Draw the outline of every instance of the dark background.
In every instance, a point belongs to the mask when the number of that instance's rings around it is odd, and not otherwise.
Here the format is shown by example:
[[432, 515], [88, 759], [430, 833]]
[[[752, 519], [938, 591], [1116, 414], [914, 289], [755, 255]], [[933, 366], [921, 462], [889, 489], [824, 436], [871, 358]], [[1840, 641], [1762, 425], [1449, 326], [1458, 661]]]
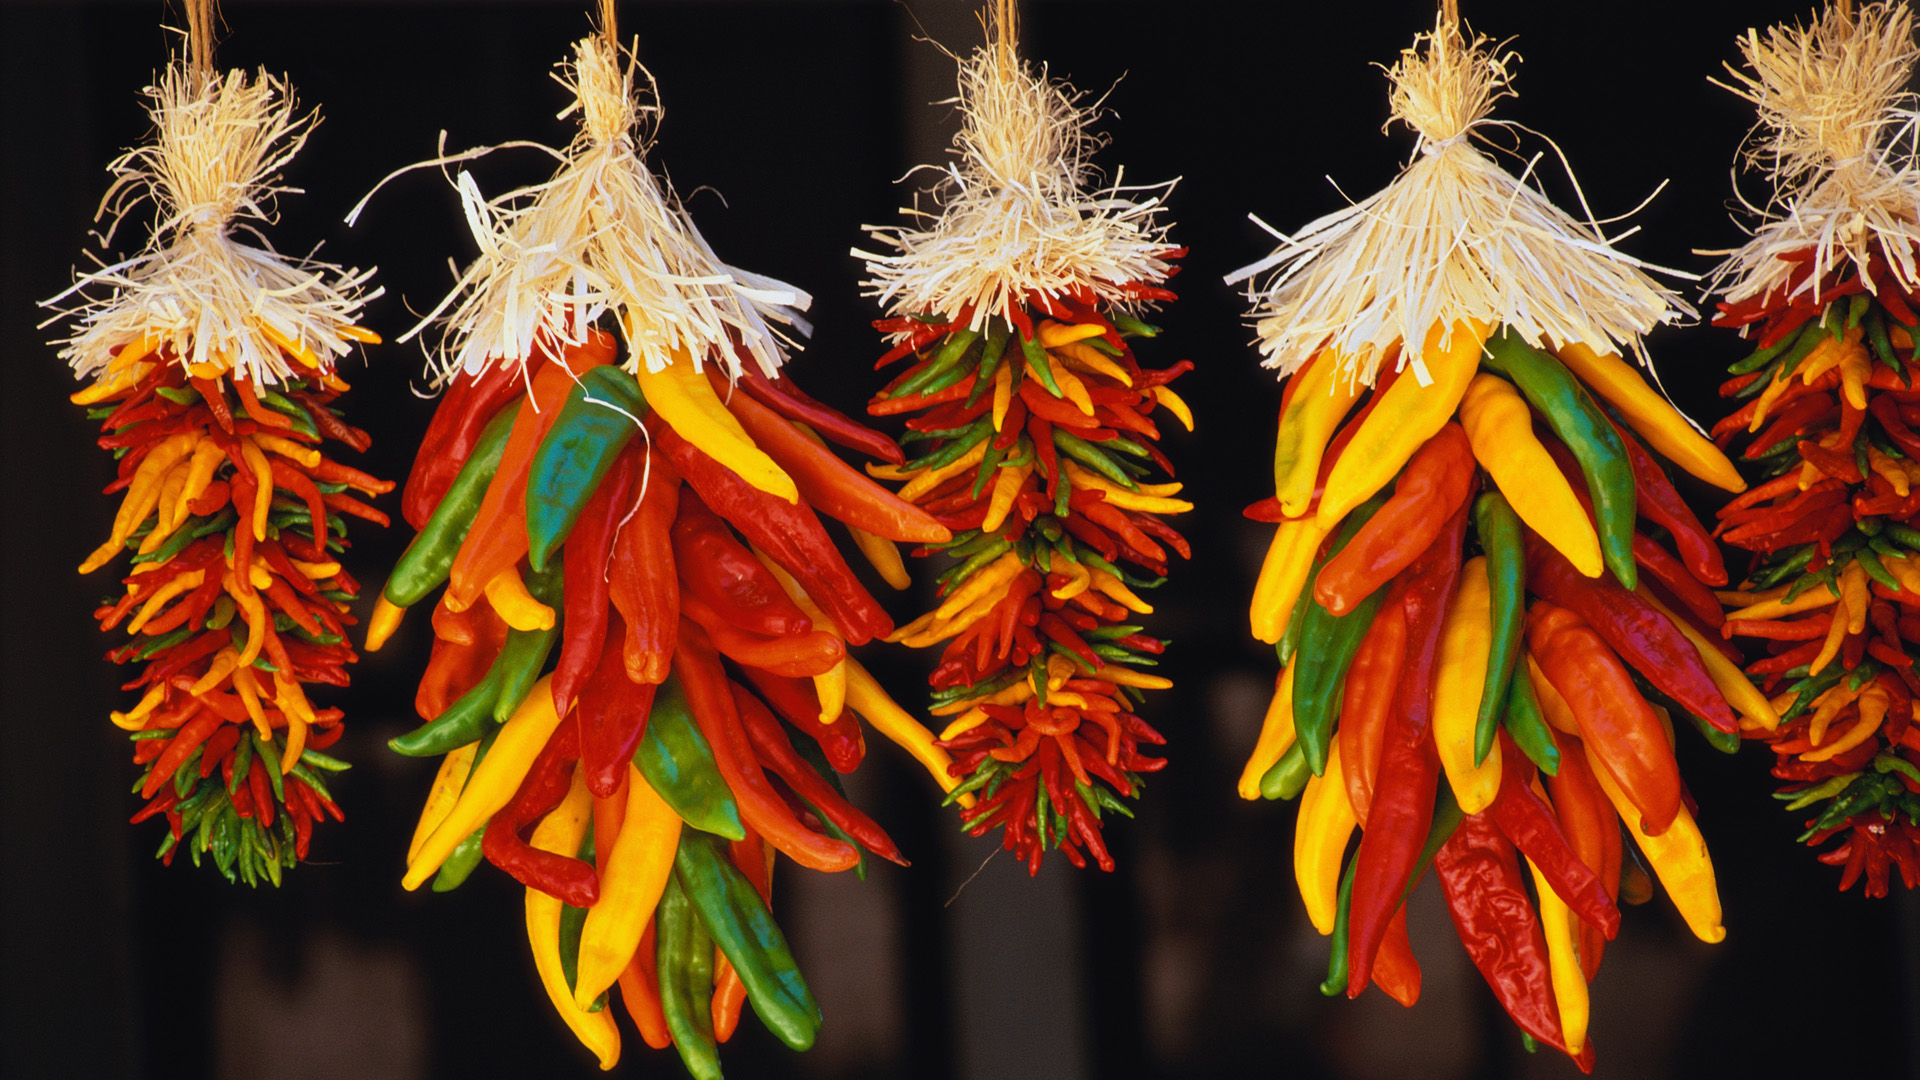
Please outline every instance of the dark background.
[[[959, 838], [924, 776], [878, 739], [855, 790], [916, 863], [867, 881], [783, 871], [776, 905], [829, 1018], [813, 1053], [792, 1056], [749, 1020], [723, 1055], [730, 1075], [870, 1077], [1573, 1076], [1549, 1051], [1530, 1058], [1462, 953], [1431, 884], [1416, 897], [1411, 921], [1427, 989], [1411, 1012], [1372, 992], [1353, 1004], [1314, 993], [1326, 952], [1305, 921], [1291, 879], [1291, 806], [1240, 803], [1232, 787], [1271, 686], [1273, 658], [1247, 636], [1244, 608], [1267, 533], [1237, 517], [1268, 485], [1277, 387], [1255, 364], [1240, 298], [1219, 279], [1269, 246], [1245, 212], [1291, 230], [1356, 198], [1390, 180], [1412, 146], [1404, 129], [1381, 136], [1387, 90], [1379, 71], [1432, 17], [1425, 4], [1037, 3], [1027, 7], [1024, 50], [1105, 101], [1103, 165], [1137, 182], [1182, 176], [1170, 203], [1191, 258], [1147, 362], [1196, 361], [1181, 384], [1201, 427], [1166, 440], [1199, 509], [1184, 523], [1196, 555], [1154, 599], [1177, 687], [1148, 704], [1173, 764], [1152, 781], [1137, 822], [1111, 826], [1119, 871], [1076, 874], [1054, 858], [1035, 882], [985, 840]], [[124, 700], [89, 612], [111, 583], [72, 572], [109, 526], [111, 458], [97, 449], [33, 302], [66, 286], [113, 156], [147, 131], [138, 95], [169, 48], [157, 4], [0, 5], [0, 567], [0, 1071], [8, 1076], [439, 1077], [590, 1074], [593, 1065], [546, 1005], [525, 950], [519, 889], [488, 869], [447, 897], [399, 890], [400, 859], [433, 765], [393, 758], [379, 744], [405, 727], [427, 640], [421, 619], [356, 669], [342, 754], [357, 766], [337, 787], [350, 817], [317, 834], [313, 859], [277, 891], [227, 887], [212, 871], [152, 861], [157, 823], [129, 829], [127, 745], [105, 715]], [[909, 197], [894, 181], [946, 145], [952, 62], [912, 37], [917, 19], [956, 51], [978, 41], [969, 4], [711, 2], [623, 4], [622, 25], [659, 81], [666, 113], [653, 161], [668, 170], [721, 257], [812, 290], [818, 333], [790, 370], [813, 394], [853, 410], [878, 383], [867, 362], [880, 350], [849, 250]], [[1920, 911], [1908, 897], [1868, 902], [1792, 842], [1798, 823], [1776, 808], [1764, 750], [1724, 758], [1683, 737], [1682, 759], [1719, 872], [1729, 938], [1716, 948], [1694, 942], [1663, 898], [1630, 911], [1594, 988], [1594, 1033], [1602, 1076], [1693, 1076], [1715, 1065], [1754, 1076], [1854, 1069], [1920, 1076], [1914, 1042]], [[589, 26], [582, 4], [229, 3], [220, 62], [281, 72], [327, 117], [289, 174], [275, 244], [381, 270], [367, 324], [397, 337], [472, 252], [451, 191], [429, 170], [395, 182], [350, 231], [340, 218], [383, 174], [435, 151], [524, 138], [561, 146], [571, 134], [549, 68]], [[1741, 236], [1728, 211], [1730, 165], [1751, 113], [1709, 82], [1746, 28], [1809, 11], [1783, 2], [1550, 4], [1488, 0], [1465, 5], [1472, 25], [1513, 40], [1526, 61], [1500, 114], [1559, 140], [1598, 215], [1620, 214], [1669, 179], [1623, 248], [1653, 263], [1700, 273]], [[399, 479], [432, 406], [416, 396], [418, 346], [387, 344], [347, 369], [349, 419], [375, 434], [368, 469]], [[1716, 373], [1739, 349], [1728, 333], [1696, 328], [1656, 332], [1652, 356], [1681, 407], [1711, 420]], [[489, 194], [547, 174], [544, 155], [506, 150], [474, 167]], [[882, 647], [867, 660], [911, 709], [929, 658]], [[359, 528], [349, 566], [371, 583], [407, 539]], [[650, 1052], [626, 1029], [628, 1075], [683, 1076], [673, 1053]], [[1548, 193], [1572, 206], [1571, 189], [1550, 151], [1539, 167]]]

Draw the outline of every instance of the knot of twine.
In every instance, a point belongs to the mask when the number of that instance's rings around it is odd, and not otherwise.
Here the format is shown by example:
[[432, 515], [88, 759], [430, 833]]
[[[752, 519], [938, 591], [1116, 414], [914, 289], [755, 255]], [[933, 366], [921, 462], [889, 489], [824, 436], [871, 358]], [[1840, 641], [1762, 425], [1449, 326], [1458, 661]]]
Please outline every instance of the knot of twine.
[[1391, 84], [1389, 124], [1397, 119], [1415, 130], [1426, 153], [1435, 154], [1461, 143], [1475, 126], [1487, 118], [1498, 99], [1509, 95], [1510, 63], [1518, 58], [1515, 53], [1495, 51], [1487, 37], [1464, 38], [1458, 25], [1447, 21], [1443, 13], [1432, 32], [1420, 34], [1387, 73]]
[[631, 69], [623, 67], [619, 52], [602, 36], [584, 38], [576, 47], [575, 91], [585, 134], [597, 146], [620, 150], [631, 149], [634, 144], [634, 131], [640, 120], [641, 110], [635, 101]]

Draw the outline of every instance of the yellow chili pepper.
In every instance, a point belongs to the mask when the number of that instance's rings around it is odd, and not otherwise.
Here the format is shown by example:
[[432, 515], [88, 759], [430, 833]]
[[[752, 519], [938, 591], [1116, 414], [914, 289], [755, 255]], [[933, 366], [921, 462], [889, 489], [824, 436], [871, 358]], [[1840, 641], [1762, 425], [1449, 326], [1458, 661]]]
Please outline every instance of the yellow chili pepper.
[[264, 432], [258, 432], [249, 437], [263, 450], [278, 454], [309, 468], [319, 466], [322, 456], [319, 451], [288, 438]]
[[[1054, 382], [1060, 387], [1062, 396], [1086, 416], [1093, 416], [1094, 407], [1089, 394], [1083, 382], [1064, 367], [1053, 369]], [[1029, 360], [1025, 365], [1025, 373], [1028, 378], [1038, 380], [1040, 375]]]
[[757, 489], [796, 504], [800, 497], [791, 477], [753, 442], [750, 436], [725, 407], [702, 372], [696, 371], [688, 355], [676, 350], [673, 361], [657, 372], [649, 372], [642, 363], [637, 379], [647, 403], [673, 430]]
[[[893, 701], [858, 661], [849, 658], [846, 663], [847, 680], [846, 697], [847, 705], [877, 731], [906, 750], [929, 772], [944, 791], [951, 791], [960, 781], [948, 772], [951, 760], [946, 750], [936, 745], [933, 734]], [[958, 801], [964, 808], [972, 808], [973, 796], [964, 794]]]
[[255, 480], [256, 489], [252, 517], [252, 527], [256, 542], [264, 542], [274, 487], [270, 464], [263, 453], [250, 437], [242, 436], [238, 441], [242, 459], [248, 466]]
[[994, 533], [1001, 529], [1014, 506], [1021, 488], [1034, 469], [1032, 463], [998, 469], [994, 480], [987, 513], [981, 525], [982, 533]]
[[1051, 350], [1090, 338], [1102, 336], [1107, 332], [1107, 328], [1099, 323], [1066, 324], [1050, 319], [1043, 319], [1039, 325], [1037, 338], [1043, 348]]
[[338, 575], [341, 570], [340, 563], [332, 561], [321, 563], [304, 562], [290, 558], [288, 561], [305, 577], [311, 580], [321, 580]]
[[1318, 549], [1327, 535], [1318, 518], [1287, 519], [1277, 530], [1257, 579], [1250, 607], [1251, 630], [1256, 639], [1268, 644], [1277, 644], [1284, 635]]
[[1616, 354], [1599, 354], [1583, 343], [1563, 346], [1555, 351], [1559, 359], [1591, 389], [1618, 409], [1627, 426], [1643, 436], [1653, 449], [1691, 475], [1730, 492], [1742, 492], [1748, 487], [1726, 455], [1692, 426], [1658, 391], [1648, 385], [1635, 369]]
[[221, 463], [226, 460], [226, 455], [217, 443], [208, 438], [195, 447], [185, 482], [170, 530], [183, 522], [187, 515], [187, 505], [201, 496], [209, 486]]
[[197, 588], [204, 583], [206, 571], [202, 569], [179, 574], [160, 588], [145, 603], [139, 612], [128, 624], [127, 633], [132, 634], [140, 632], [152, 618], [158, 615], [168, 601], [183, 593]]
[[1857, 560], [1850, 563], [1840, 576], [1840, 590], [1847, 609], [1847, 633], [1852, 634], [1863, 633], [1867, 624], [1869, 601], [1869, 580], [1864, 567]]
[[487, 755], [474, 770], [455, 805], [408, 864], [402, 883], [407, 890], [415, 890], [436, 872], [458, 844], [509, 802], [539, 753], [560, 722], [552, 700], [549, 676], [543, 676], [501, 729]]
[[1829, 335], [1825, 337], [1815, 349], [1809, 353], [1796, 372], [1801, 377], [1803, 385], [1810, 385], [1818, 377], [1841, 366], [1844, 356], [1854, 348], [1861, 348], [1860, 343], [1863, 336], [1862, 328], [1856, 327], [1846, 331], [1838, 342]]
[[1478, 368], [1484, 344], [1493, 326], [1480, 320], [1462, 320], [1454, 325], [1447, 346], [1441, 349], [1444, 325], [1437, 323], [1429, 334], [1422, 358], [1433, 383], [1423, 387], [1411, 373], [1395, 380], [1382, 395], [1329, 474], [1316, 515], [1322, 527], [1330, 532], [1351, 510], [1373, 496], [1396, 477], [1414, 452], [1450, 421]]
[[[1815, 762], [1828, 760], [1861, 744], [1878, 730], [1890, 705], [1890, 695], [1878, 685], [1870, 684], [1858, 698], [1858, 718], [1849, 730], [1833, 742], [1799, 754], [1802, 761]], [[1819, 742], [1813, 737], [1810, 724], [1809, 734], [1811, 741]]]
[[1188, 432], [1194, 431], [1194, 417], [1190, 408], [1178, 394], [1165, 385], [1154, 387], [1152, 392], [1156, 401], [1173, 413]]
[[1837, 657], [1847, 634], [1851, 616], [1844, 594], [1834, 610], [1827, 635], [1819, 651], [1811, 663], [1809, 670], [1810, 674], [1818, 674]]
[[1049, 595], [1058, 600], [1069, 600], [1087, 591], [1092, 581], [1091, 574], [1085, 566], [1075, 560], [1060, 560], [1053, 564], [1055, 569], [1067, 573], [1070, 579], [1057, 589], [1051, 591]]
[[599, 873], [599, 900], [589, 909], [581, 932], [573, 1004], [583, 1011], [616, 980], [631, 959], [672, 872], [682, 824], [681, 819], [650, 786], [636, 767], [629, 766], [627, 801], [621, 827]]
[[1487, 470], [1518, 516], [1586, 577], [1599, 577], [1605, 569], [1597, 532], [1567, 479], [1532, 430], [1530, 407], [1509, 382], [1484, 372], [1474, 377], [1460, 403], [1459, 416], [1477, 461]]
[[935, 610], [936, 618], [951, 618], [983, 596], [999, 594], [1004, 586], [1025, 569], [1025, 565], [1013, 552], [1009, 551], [987, 566], [974, 572], [962, 586], [947, 597]]
[[262, 321], [256, 321], [255, 324], [262, 334], [306, 367], [317, 370], [322, 367], [321, 359], [302, 341], [296, 340]]
[[110, 712], [110, 719], [116, 726], [125, 730], [136, 731], [143, 729], [145, 720], [161, 703], [165, 698], [166, 685], [157, 683], [148, 689], [134, 709], [124, 713], [117, 711]]
[[1284, 514], [1297, 517], [1307, 512], [1326, 445], [1363, 390], [1357, 380], [1343, 376], [1344, 357], [1336, 350], [1326, 348], [1292, 377], [1298, 381], [1280, 418], [1274, 458], [1275, 491]]
[[189, 688], [188, 693], [197, 697], [212, 691], [222, 681], [232, 674], [238, 664], [239, 651], [229, 644], [219, 650], [215, 655], [206, 673]]
[[1905, 471], [1891, 458], [1870, 444], [1867, 448], [1867, 456], [1870, 468], [1875, 473], [1885, 478], [1892, 486], [1896, 495], [1905, 498], [1910, 492], [1910, 480]]
[[1575, 915], [1559, 896], [1534, 862], [1528, 857], [1526, 861], [1536, 887], [1540, 920], [1548, 955], [1550, 979], [1568, 1053], [1577, 1056], [1584, 1047], [1590, 1016], [1589, 990], [1581, 967]]
[[1261, 798], [1260, 782], [1265, 773], [1290, 749], [1296, 737], [1292, 705], [1295, 664], [1291, 659], [1276, 680], [1276, 687], [1265, 714], [1256, 744], [1241, 774], [1237, 787], [1238, 795], [1250, 801]]
[[1817, 586], [1807, 590], [1790, 602], [1777, 598], [1764, 600], [1727, 613], [1727, 621], [1745, 620], [1771, 621], [1790, 615], [1836, 605], [1839, 596], [1825, 587]]
[[1120, 579], [1114, 575], [1098, 568], [1093, 568], [1091, 572], [1091, 582], [1094, 589], [1136, 614], [1151, 614], [1154, 610], [1153, 606], [1145, 601], [1136, 594]]
[[155, 524], [138, 546], [137, 553], [143, 555], [156, 550], [169, 540], [173, 531], [171, 526], [190, 468], [189, 462], [182, 461], [169, 470], [160, 483], [156, 509]]
[[908, 481], [897, 493], [899, 498], [911, 502], [936, 488], [947, 480], [977, 466], [984, 458], [991, 441], [983, 438], [967, 452], [954, 461], [934, 469], [916, 471]]
[[1105, 502], [1123, 509], [1159, 514], [1177, 514], [1191, 511], [1195, 505], [1188, 501], [1164, 497], [1140, 491], [1130, 491], [1072, 462], [1062, 462], [1075, 489], [1088, 489], [1101, 492]]
[[91, 554], [79, 568], [81, 573], [89, 573], [111, 561], [119, 552], [126, 541], [158, 504], [163, 480], [175, 465], [192, 453], [201, 437], [198, 433], [182, 432], [166, 438], [150, 451], [137, 468], [127, 493], [116, 515], [109, 539]]
[[1132, 376], [1122, 366], [1097, 350], [1083, 344], [1068, 344], [1050, 350], [1070, 366], [1108, 377], [1127, 387], [1133, 387]]
[[1781, 719], [1763, 692], [1751, 682], [1739, 666], [1729, 660], [1687, 620], [1677, 615], [1642, 586], [1636, 590], [1639, 597], [1661, 613], [1695, 648], [1709, 676], [1731, 707], [1758, 726], [1770, 731], [1778, 727]]
[[1174, 684], [1166, 677], [1121, 667], [1103, 666], [1095, 671], [1091, 678], [1111, 682], [1120, 685], [1143, 689], [1163, 690], [1172, 688]]
[[1813, 701], [1814, 711], [1809, 720], [1808, 733], [1809, 742], [1817, 747], [1824, 738], [1827, 727], [1843, 710], [1863, 694], [1862, 688], [1850, 688], [1843, 681], [1823, 693]]
[[1476, 723], [1491, 647], [1491, 597], [1485, 556], [1470, 559], [1462, 566], [1459, 583], [1444, 623], [1434, 679], [1432, 724], [1435, 746], [1450, 785], [1464, 814], [1477, 814], [1491, 805], [1498, 793], [1501, 776], [1501, 750], [1497, 740], [1479, 766], [1474, 764]]
[[1687, 924], [1700, 940], [1715, 944], [1725, 937], [1714, 871], [1706, 844], [1690, 811], [1682, 804], [1672, 824], [1658, 836], [1648, 836], [1641, 830], [1640, 815], [1589, 743], [1584, 749], [1595, 776]]
[[1302, 796], [1295, 829], [1294, 870], [1298, 887], [1312, 925], [1323, 937], [1333, 933], [1339, 909], [1338, 897], [1343, 855], [1348, 841], [1357, 824], [1342, 773], [1339, 741], [1335, 739], [1329, 749], [1325, 775], [1310, 777]]
[[400, 625], [405, 615], [406, 609], [390, 602], [382, 594], [376, 598], [375, 609], [369, 618], [364, 647], [368, 653], [379, 651]]
[[271, 625], [271, 620], [256, 592], [242, 591], [232, 571], [224, 576], [223, 587], [237, 604], [248, 627], [248, 637], [238, 659], [238, 665], [242, 668], [248, 668], [258, 657], [265, 645], [265, 636]]
[[271, 726], [261, 703], [258, 681], [253, 668], [240, 664], [233, 671], [233, 684], [236, 692], [261, 738], [269, 741], [272, 737]]
[[[603, 1071], [612, 1069], [619, 1059], [620, 1037], [611, 1008], [589, 1013], [576, 1005], [561, 966], [559, 937], [562, 901], [537, 889], [527, 888], [525, 898], [526, 927], [536, 969], [551, 1002], [580, 1042], [595, 1054]], [[579, 849], [591, 820], [592, 797], [585, 785], [583, 772], [576, 767], [571, 788], [561, 805], [544, 817], [531, 835], [530, 844], [536, 849], [572, 857]], [[498, 751], [497, 746], [482, 763], [482, 770]]]
[[911, 586], [911, 578], [905, 568], [897, 547], [894, 542], [852, 526], [846, 526], [856, 546], [872, 567], [889, 586], [897, 590], [904, 590]]
[[556, 614], [553, 608], [533, 598], [528, 591], [517, 569], [509, 566], [487, 583], [484, 591], [487, 599], [495, 611], [511, 629], [523, 631], [543, 631], [551, 629], [556, 624]]
[[429, 835], [450, 813], [469, 774], [478, 746], [478, 742], [467, 744], [445, 755], [429, 793], [407, 851], [407, 861], [412, 861]]
[[1013, 368], [1011, 364], [1003, 363], [998, 366], [994, 374], [992, 413], [993, 426], [996, 432], [1002, 430], [1004, 420], [1010, 408], [1013, 391]]

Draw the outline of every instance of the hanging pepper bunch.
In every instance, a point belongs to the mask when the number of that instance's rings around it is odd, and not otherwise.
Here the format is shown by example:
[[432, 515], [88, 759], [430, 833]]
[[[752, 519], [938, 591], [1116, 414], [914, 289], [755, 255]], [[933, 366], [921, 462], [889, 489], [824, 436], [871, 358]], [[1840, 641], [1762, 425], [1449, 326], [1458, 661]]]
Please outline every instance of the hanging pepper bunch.
[[[606, 1000], [613, 985], [649, 1046], [675, 1045], [693, 1076], [719, 1076], [716, 1044], [731, 1037], [746, 1002], [789, 1047], [808, 1048], [822, 1018], [768, 905], [775, 853], [818, 871], [863, 870], [867, 852], [906, 864], [886, 832], [846, 800], [837, 780], [865, 755], [861, 719], [908, 748], [946, 785], [946, 756], [846, 651], [894, 629], [830, 540], [816, 512], [844, 522], [865, 546], [948, 540], [948, 530], [833, 455], [822, 440], [898, 460], [892, 441], [811, 400], [777, 371], [782, 352], [761, 318], [792, 319], [805, 294], [719, 264], [640, 159], [631, 69], [605, 38], [581, 41], [570, 71], [587, 127], [553, 181], [488, 205], [497, 222], [452, 319], [452, 372], [403, 494], [403, 513], [419, 532], [388, 580], [368, 634], [374, 649], [435, 589], [433, 653], [415, 702], [425, 724], [391, 743], [400, 754], [444, 756], [410, 848], [404, 886], [456, 887], [483, 857], [526, 886], [527, 936], [552, 1005], [606, 1069], [618, 1059], [620, 1035]], [[522, 349], [496, 331], [522, 310], [536, 316]], [[619, 322], [625, 349], [588, 316], [604, 303]]]
[[79, 566], [88, 574], [132, 553], [122, 595], [107, 598], [95, 613], [104, 631], [123, 626], [132, 639], [107, 653], [112, 662], [141, 665], [123, 689], [142, 693], [137, 704], [111, 718], [131, 736], [142, 775], [133, 790], [146, 801], [131, 821], [163, 816], [169, 827], [157, 854], [169, 864], [183, 843], [197, 866], [207, 853], [228, 881], [273, 882], [307, 854], [314, 823], [342, 816], [326, 777], [348, 766], [321, 752], [341, 736], [342, 709], [312, 704], [308, 685], [346, 686], [355, 654], [345, 640], [358, 583], [341, 565], [348, 516], [386, 525], [388, 517], [356, 496], [384, 495], [394, 486], [335, 460], [321, 449], [328, 441], [364, 452], [370, 438], [341, 420], [332, 405], [347, 387], [334, 368], [351, 344], [379, 339], [353, 323], [365, 277], [242, 244], [229, 233], [241, 216], [263, 218], [280, 168], [299, 148], [314, 120], [299, 117], [284, 84], [265, 74], [216, 74], [181, 63], [168, 71], [153, 92], [157, 141], [119, 158], [107, 204], [119, 219], [141, 198], [154, 197], [162, 218], [144, 254], [88, 275], [52, 304], [96, 286], [108, 292], [74, 307], [75, 332], [61, 353], [91, 385], [71, 397], [103, 425], [98, 444], [120, 462], [107, 494], [125, 492], [108, 539]]
[[1153, 608], [1135, 592], [1164, 582], [1171, 556], [1190, 557], [1189, 545], [1161, 516], [1189, 511], [1178, 482], [1148, 483], [1155, 470], [1172, 477], [1152, 413], [1163, 407], [1190, 430], [1192, 413], [1168, 384], [1193, 365], [1143, 368], [1129, 342], [1157, 334], [1134, 313], [1175, 296], [1162, 286], [1179, 255], [1153, 220], [1158, 199], [1132, 202], [1115, 189], [1087, 193], [1092, 136], [1071, 90], [1027, 69], [1015, 53], [1012, 7], [996, 9], [992, 42], [960, 66], [961, 158], [931, 230], [869, 229], [897, 250], [890, 255], [863, 254], [874, 277], [867, 285], [895, 314], [874, 324], [894, 342], [876, 367], [912, 360], [868, 405], [874, 416], [904, 415], [915, 458], [869, 469], [955, 534], [915, 551], [955, 560], [939, 579], [940, 604], [892, 636], [913, 647], [945, 646], [932, 676], [935, 716], [954, 717], [938, 743], [954, 754], [949, 802], [978, 794], [961, 818], [974, 836], [1002, 827], [1005, 846], [1037, 873], [1046, 849], [1057, 846], [1075, 866], [1114, 867], [1101, 831], [1104, 812], [1132, 816], [1126, 802], [1164, 762], [1140, 751], [1165, 740], [1137, 714], [1145, 689], [1169, 688], [1169, 680], [1143, 671], [1166, 646], [1136, 621]]
[[1843, 867], [1842, 890], [1863, 879], [1868, 896], [1885, 896], [1894, 867], [1909, 888], [1920, 884], [1920, 732], [1911, 728], [1916, 691], [1911, 642], [1920, 642], [1920, 471], [1920, 388], [1912, 384], [1913, 332], [1920, 318], [1920, 230], [1909, 216], [1919, 186], [1908, 157], [1893, 158], [1915, 52], [1905, 6], [1874, 4], [1854, 20], [1836, 9], [1808, 28], [1778, 28], [1741, 39], [1752, 74], [1737, 73], [1737, 92], [1758, 106], [1771, 135], [1757, 150], [1796, 212], [1762, 225], [1720, 272], [1723, 295], [1714, 325], [1739, 329], [1758, 348], [1733, 366], [1722, 396], [1746, 402], [1712, 429], [1722, 447], [1743, 438], [1743, 454], [1767, 479], [1722, 509], [1717, 535], [1755, 555], [1746, 581], [1721, 598], [1731, 606], [1722, 634], [1762, 641], [1768, 655], [1746, 667], [1784, 719], [1779, 728], [1749, 731], [1772, 747], [1788, 810], [1810, 812], [1802, 840], [1814, 846], [1839, 838], [1819, 859]]
[[[1296, 876], [1311, 922], [1333, 942], [1325, 993], [1357, 996], [1372, 982], [1406, 1006], [1417, 1000], [1421, 977], [1406, 934], [1404, 901], [1430, 866], [1438, 876], [1462, 944], [1528, 1040], [1558, 1048], [1589, 1070], [1588, 986], [1619, 923], [1625, 825], [1695, 934], [1710, 943], [1724, 937], [1711, 863], [1679, 775], [1668, 708], [1677, 708], [1718, 748], [1738, 747], [1736, 710], [1771, 720], [1765, 704], [1715, 636], [1721, 613], [1710, 587], [1727, 581], [1713, 542], [1678, 496], [1648, 446], [1708, 481], [1738, 489], [1734, 468], [1616, 353], [1686, 307], [1584, 227], [1488, 159], [1466, 138], [1504, 88], [1509, 60], [1443, 22], [1392, 69], [1395, 113], [1421, 133], [1423, 154], [1391, 186], [1357, 206], [1310, 225], [1238, 279], [1278, 267], [1256, 296], [1263, 349], [1287, 379], [1275, 455], [1276, 494], [1247, 513], [1279, 526], [1253, 593], [1251, 627], [1284, 664], [1257, 743], [1238, 784], [1242, 798], [1301, 798], [1293, 851]], [[1445, 253], [1422, 250], [1431, 237], [1453, 238]]]

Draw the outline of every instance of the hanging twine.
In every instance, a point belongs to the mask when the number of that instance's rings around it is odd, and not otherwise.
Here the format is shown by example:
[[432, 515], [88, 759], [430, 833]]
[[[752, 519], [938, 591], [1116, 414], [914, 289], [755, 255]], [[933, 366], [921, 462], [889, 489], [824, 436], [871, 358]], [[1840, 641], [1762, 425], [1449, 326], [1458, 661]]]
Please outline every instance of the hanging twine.
[[217, 16], [215, 0], [184, 0], [191, 73], [193, 89], [199, 90], [209, 85], [214, 79], [213, 55], [214, 51], [215, 23]]

